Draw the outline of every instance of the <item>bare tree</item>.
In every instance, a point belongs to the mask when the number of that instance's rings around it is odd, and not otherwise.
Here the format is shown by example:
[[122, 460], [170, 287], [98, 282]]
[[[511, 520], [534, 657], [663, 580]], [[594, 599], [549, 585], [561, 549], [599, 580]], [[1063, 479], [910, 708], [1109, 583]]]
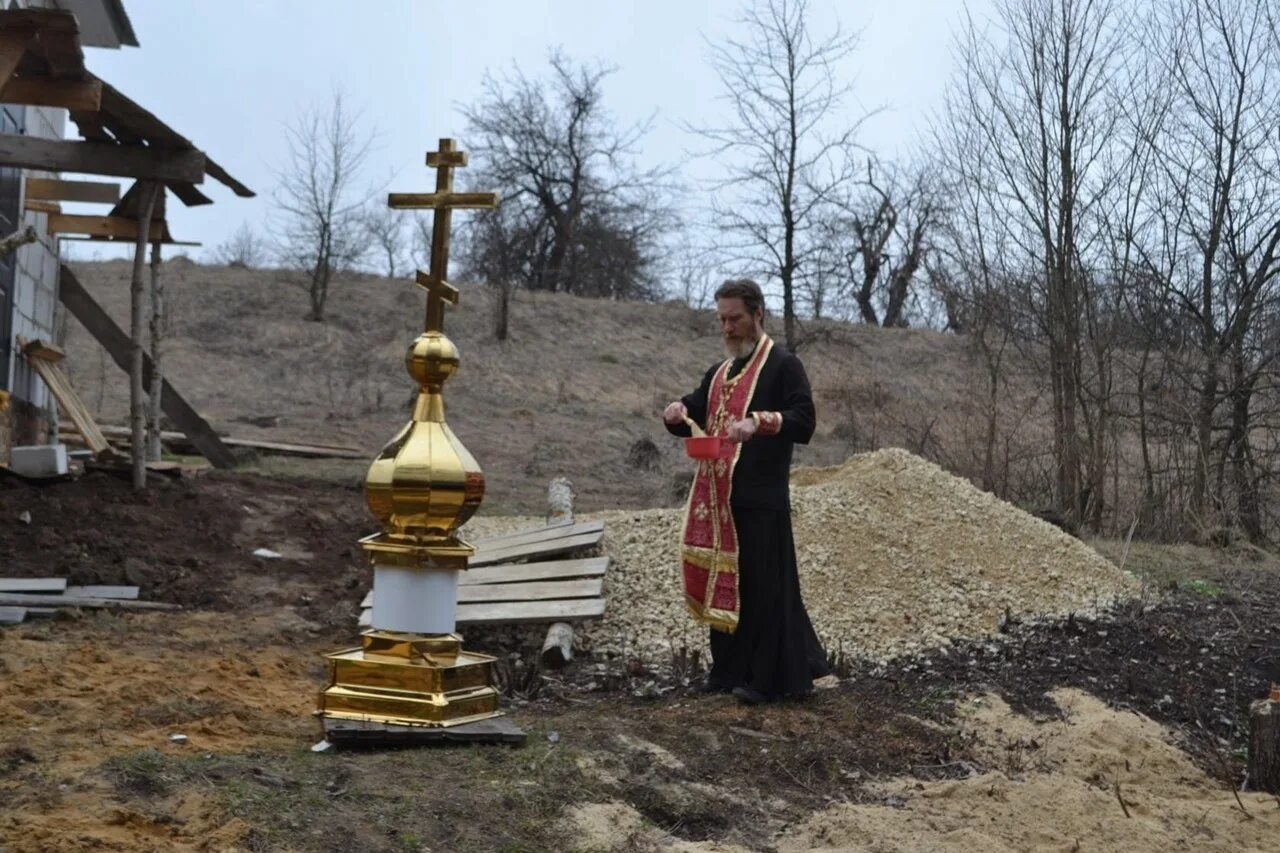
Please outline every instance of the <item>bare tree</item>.
[[924, 165], [917, 166], [904, 177], [900, 169], [869, 161], [863, 190], [850, 202], [843, 202], [834, 214], [831, 239], [837, 247], [852, 296], [862, 322], [887, 327], [907, 326], [912, 287], [925, 261], [929, 246], [928, 236], [938, 223], [939, 203]]
[[[823, 244], [817, 236], [824, 209], [853, 177], [850, 152], [861, 119], [847, 121], [844, 101], [849, 89], [838, 84], [836, 66], [853, 52], [857, 38], [839, 28], [817, 40], [810, 34], [806, 0], [759, 0], [747, 8], [739, 22], [742, 36], [712, 45], [711, 63], [718, 73], [730, 115], [723, 125], [692, 128], [712, 145], [708, 154], [726, 163], [726, 177], [714, 183], [713, 220], [729, 239], [723, 250], [731, 262], [751, 267], [781, 284], [786, 345], [794, 349], [798, 342], [796, 299], [799, 281], [819, 265], [814, 257]], [[834, 122], [842, 124], [829, 132], [826, 126]]]
[[482, 97], [462, 109], [470, 127], [478, 168], [467, 177], [476, 188], [499, 190], [504, 200], [499, 210], [479, 214], [464, 234], [462, 261], [470, 274], [536, 289], [620, 298], [653, 298], [659, 291], [654, 273], [661, 233], [671, 220], [669, 208], [659, 198], [668, 174], [662, 169], [641, 169], [635, 162], [636, 148], [650, 127], [647, 122], [619, 128], [604, 105], [603, 83], [612, 70], [602, 66], [579, 66], [559, 52], [552, 53], [547, 80], [527, 78], [518, 68], [506, 79], [486, 75]]
[[230, 238], [217, 246], [212, 253], [214, 262], [222, 265], [253, 269], [262, 266], [269, 257], [269, 243], [247, 222], [243, 222]]
[[[1272, 384], [1279, 352], [1273, 326], [1277, 311], [1280, 238], [1280, 144], [1280, 45], [1274, 25], [1280, 8], [1273, 0], [1179, 0], [1155, 7], [1144, 40], [1168, 87], [1159, 120], [1142, 138], [1155, 164], [1151, 189], [1145, 196], [1146, 228], [1136, 229], [1132, 239], [1146, 281], [1159, 288], [1146, 302], [1172, 307], [1195, 344], [1187, 350], [1169, 352], [1182, 366], [1174, 375], [1188, 378], [1188, 426], [1194, 438], [1193, 469], [1186, 513], [1190, 529], [1202, 534], [1213, 527], [1217, 513], [1233, 515], [1252, 539], [1263, 537], [1259, 492], [1263, 476], [1254, 454], [1258, 391]], [[1227, 489], [1235, 491], [1235, 507], [1228, 505]]]
[[359, 214], [366, 198], [355, 193], [359, 177], [376, 135], [361, 128], [362, 115], [350, 109], [342, 92], [334, 92], [327, 109], [311, 108], [302, 111], [287, 127], [288, 158], [280, 173], [275, 202], [280, 211], [278, 241], [285, 261], [307, 271], [310, 308], [307, 319], [322, 323], [333, 271], [352, 265], [366, 251]]
[[405, 239], [404, 234], [405, 220], [402, 213], [376, 201], [368, 206], [363, 217], [364, 230], [372, 246], [381, 254], [381, 258], [385, 263], [386, 276], [394, 279], [403, 259]]
[[[1114, 82], [1125, 42], [1124, 22], [1113, 0], [1002, 0], [996, 10], [1002, 31], [996, 37], [969, 21], [959, 40], [961, 71], [958, 84], [949, 95], [945, 122], [957, 128], [948, 162], [955, 177], [984, 182], [990, 190], [977, 196], [986, 208], [978, 218], [1002, 230], [1009, 253], [990, 259], [1000, 265], [998, 280], [1021, 289], [1014, 293], [1036, 333], [1026, 355], [1036, 356], [1043, 340], [1052, 395], [1056, 501], [1065, 519], [1079, 523], [1092, 494], [1082, 478], [1082, 432], [1079, 421], [1083, 400], [1082, 328], [1085, 298], [1081, 270], [1098, 227], [1097, 207], [1113, 179], [1101, 154], [1113, 143], [1117, 125]], [[984, 167], [981, 175], [957, 164], [978, 154]], [[963, 151], [953, 144], [960, 138], [970, 147]]]

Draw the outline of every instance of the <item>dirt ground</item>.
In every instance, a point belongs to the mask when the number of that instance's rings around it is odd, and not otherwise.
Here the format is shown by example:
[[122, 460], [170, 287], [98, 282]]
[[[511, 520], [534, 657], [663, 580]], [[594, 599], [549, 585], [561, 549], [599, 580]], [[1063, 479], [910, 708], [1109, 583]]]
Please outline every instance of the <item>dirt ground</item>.
[[[360, 490], [301, 480], [213, 472], [202, 477], [157, 479], [150, 493], [136, 497], [123, 479], [103, 473], [43, 487], [0, 478], [0, 545], [8, 575], [58, 575], [83, 583], [137, 583], [146, 598], [184, 604], [183, 612], [137, 614], [85, 613], [0, 629], [0, 846], [9, 851], [86, 850], [837, 850], [1107, 849], [1265, 850], [1280, 828], [1280, 799], [1241, 792], [1248, 702], [1280, 676], [1280, 567], [1267, 554], [1135, 545], [1124, 556], [1154, 593], [1105, 619], [1009, 625], [997, 636], [881, 663], [841, 659], [842, 684], [802, 703], [746, 709], [728, 697], [697, 693], [697, 663], [684, 658], [582, 660], [564, 674], [538, 673], [525, 649], [497, 648], [508, 711], [531, 734], [527, 746], [310, 752], [320, 733], [310, 713], [324, 680], [320, 654], [348, 645], [355, 634], [355, 607], [370, 580], [353, 545], [370, 526]], [[267, 562], [250, 556], [256, 546], [286, 555]], [[1117, 561], [1123, 546], [1102, 541], [1094, 546]]]

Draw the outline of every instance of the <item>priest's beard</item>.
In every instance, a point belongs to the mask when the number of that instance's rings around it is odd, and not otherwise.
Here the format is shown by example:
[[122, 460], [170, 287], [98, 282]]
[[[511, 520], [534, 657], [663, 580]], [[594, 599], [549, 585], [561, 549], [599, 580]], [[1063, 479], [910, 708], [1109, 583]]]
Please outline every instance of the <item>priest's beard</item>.
[[750, 337], [733, 337], [725, 336], [724, 341], [725, 347], [727, 352], [731, 358], [741, 358], [750, 354], [756, 345], [760, 337], [760, 331], [758, 330]]

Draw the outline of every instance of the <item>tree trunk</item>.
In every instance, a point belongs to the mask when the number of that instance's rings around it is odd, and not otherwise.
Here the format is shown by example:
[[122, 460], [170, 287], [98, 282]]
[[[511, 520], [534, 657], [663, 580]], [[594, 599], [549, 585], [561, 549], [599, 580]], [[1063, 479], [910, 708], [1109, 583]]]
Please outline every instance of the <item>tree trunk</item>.
[[[574, 633], [572, 625], [565, 622], [555, 622], [549, 628], [542, 647], [541, 660], [544, 666], [554, 669], [561, 668], [572, 660], [572, 648]], [[547, 523], [551, 524], [558, 523], [572, 523], [573, 519], [575, 494], [571, 481], [564, 477], [557, 477], [549, 483]]]
[[494, 333], [496, 340], [501, 341], [507, 340], [509, 332], [510, 302], [513, 285], [508, 279], [504, 279], [497, 284], [498, 291], [494, 311]]
[[163, 279], [161, 275], [161, 243], [156, 242], [151, 245], [150, 279], [151, 291], [150, 344], [152, 366], [148, 396], [150, 410], [147, 426], [147, 438], [148, 458], [152, 461], [160, 461], [162, 449], [161, 437], [162, 395], [163, 380], [162, 351], [164, 333], [165, 303]]
[[146, 483], [145, 405], [143, 383], [143, 360], [144, 269], [148, 236], [157, 194], [161, 191], [161, 184], [148, 181], [140, 191], [140, 211], [138, 219], [138, 235], [135, 247], [131, 285], [130, 403], [132, 483], [135, 490], [144, 490]]
[[1209, 469], [1212, 450], [1212, 431], [1218, 384], [1218, 367], [1216, 358], [1212, 358], [1205, 366], [1200, 389], [1194, 425], [1196, 441], [1190, 508], [1192, 533], [1208, 530], [1211, 525], [1208, 516], [1209, 501], [1208, 497]]
[[1256, 701], [1251, 704], [1249, 722], [1250, 734], [1247, 765], [1249, 786], [1251, 790], [1280, 794], [1280, 692], [1273, 683], [1270, 698]]

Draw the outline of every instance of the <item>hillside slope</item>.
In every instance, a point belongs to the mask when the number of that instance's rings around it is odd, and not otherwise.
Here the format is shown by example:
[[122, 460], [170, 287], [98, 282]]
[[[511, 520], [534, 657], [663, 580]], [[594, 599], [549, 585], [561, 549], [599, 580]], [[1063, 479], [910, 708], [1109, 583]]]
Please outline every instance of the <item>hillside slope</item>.
[[[448, 318], [445, 329], [462, 351], [462, 368], [446, 388], [449, 423], [487, 472], [491, 508], [540, 510], [547, 480], [562, 473], [575, 480], [583, 510], [668, 505], [680, 499], [678, 484], [691, 467], [658, 420], [662, 405], [692, 388], [707, 366], [723, 357], [713, 312], [675, 304], [618, 303], [556, 294], [519, 293], [514, 304], [509, 341], [498, 343], [490, 333], [491, 292], [483, 286], [463, 286], [461, 304]], [[307, 298], [296, 274], [197, 265], [180, 258], [163, 265], [172, 313], [165, 372], [185, 397], [220, 430], [242, 437], [352, 444], [373, 453], [405, 422], [413, 387], [403, 368], [403, 352], [421, 329], [424, 293], [408, 281], [359, 276], [333, 282], [326, 323], [306, 322]], [[981, 410], [980, 381], [959, 338], [925, 330], [889, 330], [829, 323], [801, 353], [814, 386], [820, 425], [812, 446], [798, 449], [797, 465], [834, 465], [854, 451], [897, 444], [937, 457], [967, 458], [963, 451]], [[86, 402], [104, 424], [126, 422], [127, 378], [74, 319], [66, 321], [67, 368]], [[129, 263], [113, 261], [74, 264], [75, 273], [112, 316], [127, 328]], [[640, 470], [626, 462], [631, 445], [646, 437], [661, 449], [656, 466]], [[278, 416], [278, 425], [265, 429], [243, 419]]]

